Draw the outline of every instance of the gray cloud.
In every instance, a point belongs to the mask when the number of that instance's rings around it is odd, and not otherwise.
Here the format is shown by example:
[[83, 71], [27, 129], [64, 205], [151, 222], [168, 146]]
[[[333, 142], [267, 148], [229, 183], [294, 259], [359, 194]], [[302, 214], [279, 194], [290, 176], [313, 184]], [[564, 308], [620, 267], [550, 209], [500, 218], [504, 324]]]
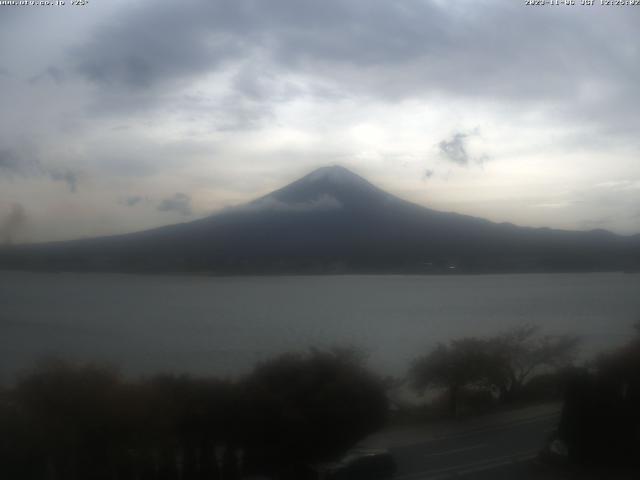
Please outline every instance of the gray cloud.
[[426, 169], [424, 172], [423, 176], [423, 180], [428, 180], [428, 179], [432, 178], [435, 173], [435, 171], [431, 169]]
[[44, 176], [48, 177], [53, 181], [65, 183], [71, 193], [76, 193], [79, 179], [77, 173], [70, 169], [45, 165], [42, 164], [39, 159], [32, 155], [27, 156], [8, 149], [2, 149], [0, 152], [0, 178], [4, 176], [5, 178], [12, 179], [19, 177], [27, 178], [32, 177], [40, 177]]
[[[104, 115], [121, 116], [159, 110], [207, 120], [214, 130], [235, 132], [263, 127], [274, 115], [275, 105], [300, 96], [312, 96], [318, 101], [335, 102], [345, 98], [361, 101], [394, 101], [417, 98], [428, 102], [432, 98], [488, 101], [491, 105], [508, 107], [511, 112], [525, 115], [528, 109], [552, 111], [555, 119], [578, 125], [576, 143], [592, 137], [594, 129], [605, 134], [603, 142], [616, 142], [618, 137], [635, 138], [634, 125], [640, 94], [636, 86], [640, 78], [640, 51], [626, 46], [636, 30], [633, 17], [613, 10], [577, 8], [562, 13], [553, 9], [527, 9], [495, 0], [467, 3], [454, 8], [442, 1], [390, 2], [383, 0], [276, 0], [265, 2], [254, 0], [194, 0], [189, 9], [176, 2], [140, 2], [126, 8], [114, 8], [65, 55], [38, 75], [66, 85], [78, 81], [88, 86], [85, 110], [92, 119]], [[218, 96], [191, 90], [187, 96], [182, 93], [206, 75], [229, 90]], [[521, 42], [522, 38], [537, 38], [542, 27], [548, 43], [564, 47], [543, 52], [535, 42]]]
[[465, 143], [466, 139], [469, 135], [465, 133], [456, 133], [448, 140], [442, 140], [438, 145], [439, 151], [442, 157], [456, 164], [463, 166], [468, 166], [470, 159]]
[[[426, 51], [436, 50], [445, 30], [439, 21], [447, 11], [426, 4], [416, 3], [399, 7], [380, 0], [328, 1], [321, 4], [312, 1], [276, 0], [267, 4], [253, 0], [240, 0], [231, 4], [222, 1], [198, 0], [188, 10], [173, 2], [159, 3], [152, 9], [135, 8], [108, 23], [91, 39], [73, 52], [75, 68], [85, 79], [100, 86], [110, 95], [146, 95], [157, 86], [180, 81], [203, 73], [220, 71], [231, 63], [246, 63], [233, 80], [233, 88], [239, 95], [254, 101], [272, 98], [270, 85], [283, 69], [337, 79], [329, 70], [322, 72], [326, 63], [354, 64], [359, 66], [400, 63], [421, 57]], [[265, 56], [264, 64], [257, 68], [256, 55]], [[293, 89], [288, 94], [302, 93]]]
[[332, 196], [324, 194], [310, 202], [305, 202], [289, 203], [281, 201], [270, 196], [238, 207], [232, 207], [233, 210], [242, 211], [258, 212], [262, 211], [301, 212], [322, 211], [333, 210], [342, 208], [342, 203]]
[[18, 203], [11, 204], [11, 209], [5, 218], [0, 221], [0, 238], [3, 243], [9, 245], [13, 243], [15, 236], [24, 225], [27, 219], [26, 211], [22, 205]]
[[461, 166], [466, 167], [473, 163], [481, 164], [488, 160], [489, 157], [485, 154], [475, 157], [470, 155], [467, 148], [467, 141], [469, 137], [480, 134], [477, 129], [470, 132], [459, 132], [455, 133], [448, 139], [442, 140], [438, 145], [439, 153], [441, 157], [448, 161]]
[[159, 3], [150, 9], [143, 6], [134, 7], [101, 28], [91, 40], [73, 52], [77, 71], [88, 80], [110, 91], [122, 89], [138, 91], [214, 69], [224, 59], [236, 57], [242, 40], [224, 34], [224, 21], [233, 15], [234, 5], [199, 0], [188, 9], [172, 2]]
[[65, 80], [66, 76], [64, 72], [59, 68], [55, 66], [49, 66], [42, 72], [34, 76], [29, 79], [29, 83], [33, 84], [37, 84], [44, 80], [49, 79], [53, 81], [57, 85], [62, 84]]
[[19, 176], [26, 177], [40, 174], [42, 170], [39, 161], [30, 156], [25, 158], [24, 156], [18, 154], [14, 151], [9, 149], [0, 149], [0, 175], [5, 177], [12, 178]]
[[48, 171], [50, 178], [55, 181], [60, 181], [66, 183], [68, 188], [71, 193], [77, 193], [78, 178], [78, 174], [68, 169], [49, 168]]
[[171, 197], [165, 199], [161, 201], [157, 208], [159, 211], [168, 212], [176, 212], [186, 216], [190, 215], [192, 213], [191, 204], [191, 197], [183, 193], [178, 192]]
[[125, 198], [122, 202], [125, 206], [129, 207], [133, 207], [141, 203], [144, 199], [142, 196], [133, 195], [135, 196], [130, 196]]
[[262, 100], [269, 97], [273, 92], [272, 83], [275, 78], [263, 69], [248, 65], [243, 68], [234, 76], [233, 81], [234, 90], [244, 97], [255, 101]]
[[[140, 91], [203, 73], [221, 71], [231, 62], [248, 62], [255, 66], [255, 56], [260, 55], [279, 71], [293, 71], [328, 80], [358, 94], [366, 93], [395, 98], [436, 91], [476, 97], [489, 95], [514, 101], [531, 101], [550, 97], [561, 103], [578, 98], [585, 83], [624, 86], [625, 93], [638, 100], [634, 86], [640, 72], [630, 61], [638, 60], [639, 52], [617, 47], [615, 39], [625, 39], [635, 26], [630, 18], [622, 21], [608, 12], [589, 13], [575, 9], [570, 14], [529, 9], [490, 0], [457, 8], [438, 2], [389, 2], [385, 0], [328, 0], [324, 2], [293, 0], [238, 0], [231, 3], [220, 0], [196, 0], [188, 10], [176, 2], [158, 2], [153, 9], [138, 7], [115, 18], [74, 53], [77, 69], [84, 77], [110, 91]], [[254, 99], [262, 97], [262, 84], [269, 76], [254, 69], [250, 74], [239, 74], [234, 83], [238, 93]], [[545, 40], [564, 46], [541, 54], [536, 43], [520, 42], [521, 38], [539, 36], [540, 25], [544, 25]], [[608, 42], [601, 42], [601, 32], [615, 21], [618, 27]], [[596, 14], [600, 25], [596, 29], [590, 16]], [[574, 38], [581, 38], [581, 42], [567, 42]]]
[[259, 127], [261, 121], [273, 115], [271, 108], [265, 105], [248, 101], [238, 95], [224, 99], [218, 106], [222, 114], [218, 119], [216, 127], [217, 131], [230, 131], [251, 130]]

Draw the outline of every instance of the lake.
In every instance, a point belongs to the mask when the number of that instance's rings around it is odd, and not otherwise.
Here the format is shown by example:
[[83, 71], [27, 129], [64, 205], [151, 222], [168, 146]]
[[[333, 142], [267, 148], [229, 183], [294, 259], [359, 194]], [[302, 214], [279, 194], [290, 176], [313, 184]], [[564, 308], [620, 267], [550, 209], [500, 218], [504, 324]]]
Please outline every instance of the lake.
[[634, 332], [632, 325], [640, 319], [640, 275], [618, 273], [596, 274], [558, 274], [414, 276], [324, 276], [214, 277], [200, 276], [0, 272], [0, 379], [7, 381], [45, 355], [113, 363], [126, 373], [135, 375], [167, 371], [234, 376], [247, 371], [255, 362], [279, 352], [337, 345], [353, 345], [368, 351], [370, 366], [383, 373], [402, 375], [412, 359], [439, 342], [467, 335], [487, 336], [524, 323], [537, 324], [548, 334], [570, 333], [582, 335], [585, 356], [624, 343]]

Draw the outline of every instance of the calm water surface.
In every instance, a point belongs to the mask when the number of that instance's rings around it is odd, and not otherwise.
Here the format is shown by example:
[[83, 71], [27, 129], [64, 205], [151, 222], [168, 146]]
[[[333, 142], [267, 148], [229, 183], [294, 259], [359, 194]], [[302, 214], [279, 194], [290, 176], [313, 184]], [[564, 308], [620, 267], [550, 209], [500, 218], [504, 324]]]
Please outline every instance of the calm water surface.
[[640, 274], [547, 274], [459, 276], [378, 276], [252, 277], [154, 276], [107, 274], [52, 274], [0, 272], [0, 379], [6, 381], [41, 357], [51, 355], [113, 363], [132, 375], [168, 371], [233, 375], [247, 371], [254, 362], [281, 351], [351, 344], [370, 352], [370, 365], [384, 373], [402, 374], [412, 359], [440, 341], [467, 335], [489, 335], [526, 322], [540, 325], [547, 333], [574, 333], [583, 336], [585, 355], [622, 343], [633, 334], [632, 325], [640, 319]]

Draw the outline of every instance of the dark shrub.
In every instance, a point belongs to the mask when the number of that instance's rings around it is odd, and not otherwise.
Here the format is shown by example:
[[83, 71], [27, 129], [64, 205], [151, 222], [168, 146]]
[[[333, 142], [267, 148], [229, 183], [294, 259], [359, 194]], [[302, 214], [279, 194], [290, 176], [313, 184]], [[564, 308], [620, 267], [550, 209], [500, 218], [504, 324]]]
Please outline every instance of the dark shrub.
[[247, 459], [252, 466], [274, 470], [286, 467], [293, 463], [311, 463], [332, 458], [342, 453], [366, 435], [379, 429], [385, 421], [388, 413], [388, 404], [383, 382], [367, 371], [355, 356], [345, 352], [327, 352], [313, 351], [307, 354], [286, 354], [259, 365], [247, 379], [243, 387], [245, 412], [243, 436], [247, 450]]
[[640, 465], [638, 459], [640, 448], [640, 341], [636, 340], [628, 345], [599, 359], [596, 365], [596, 371], [592, 373], [582, 372], [573, 376], [568, 386], [559, 429], [560, 436], [567, 443], [571, 460], [579, 463], [612, 466]]

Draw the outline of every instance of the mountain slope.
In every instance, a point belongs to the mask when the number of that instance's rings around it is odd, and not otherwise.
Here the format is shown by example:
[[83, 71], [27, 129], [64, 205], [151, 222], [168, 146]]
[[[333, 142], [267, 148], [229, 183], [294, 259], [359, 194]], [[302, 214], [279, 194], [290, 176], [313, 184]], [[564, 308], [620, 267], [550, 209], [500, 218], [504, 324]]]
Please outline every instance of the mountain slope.
[[270, 194], [248, 203], [196, 221], [125, 235], [59, 243], [14, 247], [0, 253], [0, 267], [72, 270], [148, 271], [201, 271], [226, 273], [415, 272], [481, 272], [637, 270], [640, 265], [640, 239], [636, 237], [621, 237], [605, 231], [576, 232], [518, 227], [510, 224], [496, 224], [483, 219], [431, 210], [402, 200], [381, 190], [347, 169], [337, 166], [322, 168]]

